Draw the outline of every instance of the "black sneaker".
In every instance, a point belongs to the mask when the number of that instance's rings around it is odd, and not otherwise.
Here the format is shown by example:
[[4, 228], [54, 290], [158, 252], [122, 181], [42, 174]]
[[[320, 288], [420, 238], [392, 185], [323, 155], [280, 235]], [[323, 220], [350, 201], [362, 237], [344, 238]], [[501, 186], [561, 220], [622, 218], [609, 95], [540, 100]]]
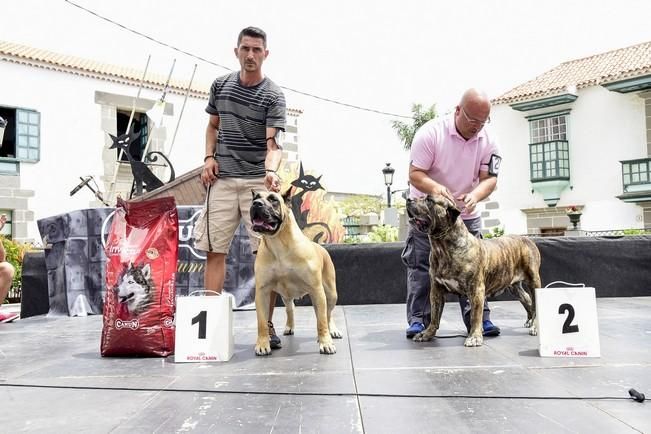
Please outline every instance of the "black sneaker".
[[281, 341], [279, 337], [278, 337], [276, 333], [272, 322], [268, 320], [268, 324], [270, 339], [270, 345], [271, 349], [278, 349], [282, 348]]

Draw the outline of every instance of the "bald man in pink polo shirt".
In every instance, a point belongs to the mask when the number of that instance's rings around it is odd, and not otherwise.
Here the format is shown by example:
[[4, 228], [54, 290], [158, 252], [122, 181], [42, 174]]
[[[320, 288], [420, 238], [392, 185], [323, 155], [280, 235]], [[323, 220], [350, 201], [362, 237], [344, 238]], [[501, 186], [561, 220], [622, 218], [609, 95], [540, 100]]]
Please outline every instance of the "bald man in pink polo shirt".
[[[416, 132], [411, 148], [411, 160], [409, 172], [411, 198], [421, 197], [427, 194], [436, 194], [448, 197], [462, 210], [461, 217], [469, 231], [475, 236], [481, 239], [481, 219], [476, 208], [477, 203], [489, 196], [496, 187], [501, 158], [494, 138], [483, 128], [490, 120], [491, 104], [486, 94], [475, 89], [469, 89], [464, 93], [452, 116], [430, 120]], [[428, 236], [410, 227], [402, 259], [408, 269], [407, 284], [407, 318], [409, 325], [405, 335], [409, 338], [424, 330], [432, 319], [429, 298], [430, 285], [429, 266], [430, 243]], [[490, 321], [490, 310], [485, 302], [483, 318], [484, 336], [498, 336], [501, 330]], [[459, 300], [465, 325], [469, 330], [470, 301], [463, 295]]]

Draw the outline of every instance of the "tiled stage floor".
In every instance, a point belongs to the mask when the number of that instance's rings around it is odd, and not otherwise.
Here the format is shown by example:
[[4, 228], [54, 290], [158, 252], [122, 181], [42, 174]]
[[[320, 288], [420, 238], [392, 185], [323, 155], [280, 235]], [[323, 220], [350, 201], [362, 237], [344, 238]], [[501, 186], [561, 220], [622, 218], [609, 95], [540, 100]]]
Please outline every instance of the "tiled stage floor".
[[[502, 328], [502, 336], [486, 339], [483, 348], [464, 348], [463, 329], [457, 302], [445, 305], [440, 338], [419, 345], [406, 339], [404, 305], [337, 306], [334, 316], [345, 338], [337, 341], [336, 355], [320, 355], [315, 340], [315, 322], [312, 307], [297, 307], [296, 335], [283, 338], [283, 348], [266, 357], [256, 357], [253, 351], [256, 329], [254, 311], [235, 311], [235, 354], [231, 362], [210, 364], [175, 364], [172, 358], [100, 358], [101, 317], [58, 318], [36, 317], [0, 325], [0, 432], [172, 432], [267, 433], [472, 433], [651, 432], [651, 402], [638, 403], [628, 399], [629, 387], [651, 396], [651, 297], [605, 298], [597, 299], [602, 357], [593, 359], [539, 358], [537, 337], [530, 337], [522, 326], [525, 316], [519, 302], [491, 302], [493, 321]], [[279, 331], [284, 323], [284, 309], [277, 309], [274, 320]]]

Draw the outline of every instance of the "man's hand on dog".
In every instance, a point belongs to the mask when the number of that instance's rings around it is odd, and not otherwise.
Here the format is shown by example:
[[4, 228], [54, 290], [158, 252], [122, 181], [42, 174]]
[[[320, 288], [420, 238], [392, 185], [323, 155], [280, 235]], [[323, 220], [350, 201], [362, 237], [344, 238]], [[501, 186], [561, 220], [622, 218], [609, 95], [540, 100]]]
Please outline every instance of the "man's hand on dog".
[[465, 194], [462, 194], [462, 195], [458, 197], [458, 201], [460, 201], [464, 203], [464, 207], [465, 211], [469, 214], [473, 213], [475, 209], [477, 204], [477, 199], [471, 194], [473, 193], [469, 193]]
[[438, 195], [443, 196], [450, 200], [452, 203], [456, 203], [454, 197], [447, 187], [441, 184], [436, 183], [436, 185], [432, 191], [433, 196], [434, 195]]

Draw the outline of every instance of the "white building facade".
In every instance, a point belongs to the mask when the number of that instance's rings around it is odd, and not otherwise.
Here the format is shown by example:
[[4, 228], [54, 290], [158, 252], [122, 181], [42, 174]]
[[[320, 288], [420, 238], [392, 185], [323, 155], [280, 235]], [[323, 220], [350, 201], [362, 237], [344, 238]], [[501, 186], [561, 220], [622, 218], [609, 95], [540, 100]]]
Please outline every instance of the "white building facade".
[[564, 63], [536, 78], [494, 99], [490, 126], [499, 139], [503, 158], [497, 190], [485, 206], [485, 227], [501, 227], [508, 233], [521, 234], [562, 235], [571, 227], [567, 210], [572, 205], [581, 213], [579, 227], [582, 231], [603, 231], [651, 228], [651, 42]]
[[[135, 99], [144, 72], [37, 49], [0, 40], [0, 116], [8, 121], [0, 151], [0, 213], [7, 213], [10, 221], [2, 233], [20, 241], [39, 241], [40, 237], [36, 223], [38, 219], [75, 210], [103, 205], [86, 186], [71, 196], [71, 190], [87, 177], [93, 177], [89, 185], [102, 193], [106, 202], [113, 206], [117, 194], [129, 198], [133, 179], [129, 164], [117, 164], [118, 150], [108, 148], [112, 141], [108, 134], [117, 135], [124, 133], [134, 105], [135, 115], [132, 121], [141, 132], [139, 151], [147, 150], [164, 152], [171, 161], [177, 176], [201, 166], [205, 150], [205, 133], [208, 117], [205, 112], [210, 84], [192, 84], [186, 100], [189, 77], [170, 81], [166, 94], [163, 115], [152, 118], [146, 114], [162, 96], [168, 75], [148, 72], [144, 80], [140, 97]], [[298, 151], [298, 118], [303, 111], [288, 108], [288, 129], [286, 136], [290, 142], [284, 158], [295, 159]], [[165, 183], [170, 169], [152, 165], [154, 171]]]

